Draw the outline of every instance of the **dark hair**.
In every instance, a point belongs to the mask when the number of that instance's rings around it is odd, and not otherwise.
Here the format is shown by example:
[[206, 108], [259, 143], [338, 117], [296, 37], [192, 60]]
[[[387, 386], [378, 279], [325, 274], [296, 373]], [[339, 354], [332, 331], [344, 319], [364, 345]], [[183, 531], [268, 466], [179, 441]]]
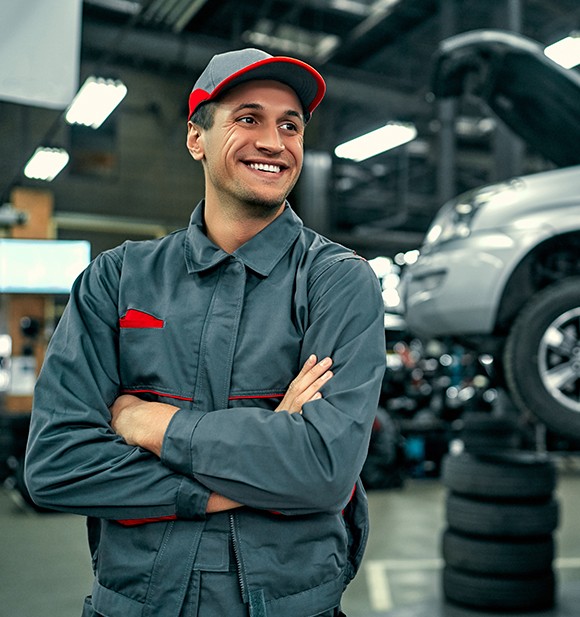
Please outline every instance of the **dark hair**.
[[213, 125], [216, 107], [216, 103], [214, 101], [210, 101], [199, 106], [191, 116], [190, 121], [205, 130], [210, 129]]

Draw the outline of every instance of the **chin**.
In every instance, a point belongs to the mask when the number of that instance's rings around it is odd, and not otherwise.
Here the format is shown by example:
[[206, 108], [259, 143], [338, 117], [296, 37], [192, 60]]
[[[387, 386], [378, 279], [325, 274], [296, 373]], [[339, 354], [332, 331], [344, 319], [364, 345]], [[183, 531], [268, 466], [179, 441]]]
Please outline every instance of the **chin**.
[[246, 200], [245, 205], [246, 210], [252, 218], [269, 218], [283, 206], [286, 200], [285, 196], [277, 199], [255, 198]]

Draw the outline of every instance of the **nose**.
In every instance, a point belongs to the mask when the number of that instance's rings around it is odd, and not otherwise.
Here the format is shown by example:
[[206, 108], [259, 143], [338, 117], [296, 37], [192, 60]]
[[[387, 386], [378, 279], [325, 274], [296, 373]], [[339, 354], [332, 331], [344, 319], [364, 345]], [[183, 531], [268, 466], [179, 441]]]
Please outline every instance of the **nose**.
[[283, 138], [278, 129], [278, 126], [274, 124], [263, 124], [256, 137], [255, 144], [257, 149], [271, 153], [278, 153], [284, 150], [285, 146]]

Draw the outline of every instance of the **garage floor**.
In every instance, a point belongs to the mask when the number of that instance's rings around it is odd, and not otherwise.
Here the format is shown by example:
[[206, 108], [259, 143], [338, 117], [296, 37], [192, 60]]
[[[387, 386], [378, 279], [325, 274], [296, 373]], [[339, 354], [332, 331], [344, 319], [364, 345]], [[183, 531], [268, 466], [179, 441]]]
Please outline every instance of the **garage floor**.
[[[369, 494], [372, 529], [368, 547], [361, 571], [346, 592], [343, 608], [349, 617], [477, 617], [494, 614], [466, 610], [445, 603], [441, 598], [439, 540], [445, 521], [444, 503], [446, 491], [437, 480], [407, 480], [403, 489], [374, 491]], [[90, 592], [91, 572], [85, 541], [84, 520], [80, 517], [58, 514], [39, 514], [24, 508], [13, 491], [0, 488], [0, 614], [12, 617], [80, 617], [82, 597]], [[558, 493], [561, 509], [561, 522], [556, 534], [558, 557], [555, 565], [558, 578], [558, 604], [554, 610], [534, 613], [534, 617], [578, 617], [580, 602], [580, 463], [568, 457], [561, 465]]]

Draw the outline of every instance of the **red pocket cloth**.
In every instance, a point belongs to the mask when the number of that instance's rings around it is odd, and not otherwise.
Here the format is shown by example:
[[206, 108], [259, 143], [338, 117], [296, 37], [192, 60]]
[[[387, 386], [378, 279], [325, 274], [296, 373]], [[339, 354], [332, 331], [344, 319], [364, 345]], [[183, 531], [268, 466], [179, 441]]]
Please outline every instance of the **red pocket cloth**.
[[142, 311], [134, 309], [130, 309], [119, 319], [119, 324], [120, 328], [164, 328], [164, 321]]
[[166, 515], [168, 516], [152, 517], [153, 518], [134, 519], [118, 520], [117, 522], [124, 526], [130, 527], [131, 526], [136, 526], [149, 523], [166, 521], [177, 520], [177, 515]]

